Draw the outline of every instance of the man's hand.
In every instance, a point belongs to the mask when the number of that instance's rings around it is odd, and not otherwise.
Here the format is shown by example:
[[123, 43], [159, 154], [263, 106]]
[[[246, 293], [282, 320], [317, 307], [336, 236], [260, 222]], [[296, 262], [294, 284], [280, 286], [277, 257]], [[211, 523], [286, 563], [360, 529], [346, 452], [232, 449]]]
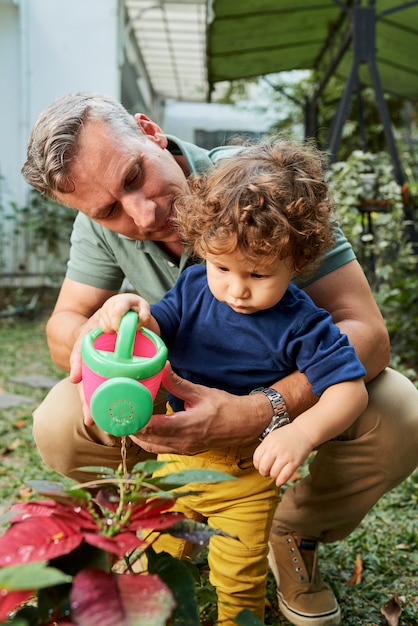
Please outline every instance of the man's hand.
[[82, 378], [82, 353], [81, 353], [83, 337], [94, 329], [98, 327], [98, 312], [97, 312], [89, 318], [81, 327], [78, 337], [74, 344], [70, 357], [70, 373], [69, 377], [72, 383], [79, 383]]
[[271, 405], [260, 393], [249, 396], [236, 396], [223, 391], [192, 383], [183, 379], [172, 371], [171, 367], [168, 363], [163, 374], [163, 386], [176, 396], [184, 400], [186, 410], [168, 415], [153, 415], [149, 423], [131, 439], [145, 450], [154, 453], [164, 452], [170, 453], [193, 454], [207, 449], [247, 443], [256, 440], [271, 419]]
[[69, 377], [71, 382], [77, 384], [81, 402], [85, 425], [90, 426], [94, 424], [94, 421], [85, 399], [82, 378], [82, 357], [81, 350], [83, 337], [92, 330], [98, 327], [97, 312], [82, 326], [79, 336], [74, 345], [70, 358], [70, 373]]
[[91, 414], [90, 409], [85, 399], [83, 383], [79, 381], [78, 385], [78, 389], [80, 397], [82, 410], [83, 414], [84, 424], [87, 426], [91, 426], [95, 424], [95, 423]]

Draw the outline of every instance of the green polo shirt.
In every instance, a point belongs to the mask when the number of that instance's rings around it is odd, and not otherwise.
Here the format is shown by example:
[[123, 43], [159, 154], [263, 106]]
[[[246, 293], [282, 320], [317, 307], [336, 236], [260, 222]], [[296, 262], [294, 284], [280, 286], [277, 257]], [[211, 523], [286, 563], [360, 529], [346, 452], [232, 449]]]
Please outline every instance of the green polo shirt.
[[[70, 257], [68, 263], [66, 275], [71, 280], [98, 288], [114, 291], [119, 290], [125, 277], [139, 294], [152, 303], [160, 299], [167, 290], [171, 288], [190, 260], [183, 252], [179, 265], [154, 242], [133, 240], [109, 230], [91, 220], [82, 213], [78, 213], [74, 223], [71, 239]], [[217, 160], [235, 154], [240, 147], [232, 146], [221, 147], [208, 151], [168, 135], [169, 142], [168, 149], [174, 153], [184, 155], [192, 172], [202, 172], [209, 169]], [[352, 248], [340, 229], [336, 228], [337, 235], [335, 244], [325, 255], [318, 269], [304, 281], [299, 276], [294, 282], [302, 287], [322, 277], [355, 258]]]

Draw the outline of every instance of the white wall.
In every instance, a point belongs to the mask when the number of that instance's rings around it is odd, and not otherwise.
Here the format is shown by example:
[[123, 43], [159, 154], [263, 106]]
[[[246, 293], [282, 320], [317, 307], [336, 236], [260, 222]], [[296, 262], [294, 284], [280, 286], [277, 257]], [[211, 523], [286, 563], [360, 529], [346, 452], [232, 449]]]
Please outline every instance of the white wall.
[[55, 97], [70, 91], [81, 90], [95, 90], [119, 97], [118, 48], [118, 0], [24, 0], [28, 8], [30, 29], [29, 34], [30, 83], [31, 107], [30, 114], [31, 122], [41, 109]]
[[26, 157], [26, 149], [31, 127], [41, 110], [56, 98], [70, 91], [90, 90], [105, 93], [119, 99], [121, 90], [119, 36], [119, 0], [0, 0], [0, 83], [1, 87], [0, 112], [0, 215], [3, 219], [0, 225], [0, 272], [35, 273], [45, 271], [38, 258], [28, 257], [24, 238], [15, 236], [13, 219], [4, 219], [6, 214], [13, 215], [12, 202], [21, 207], [26, 204], [29, 189], [20, 172]]
[[8, 0], [0, 0], [0, 83], [1, 87], [0, 108], [0, 177], [0, 202], [5, 204], [14, 197], [15, 191], [19, 186], [20, 172], [19, 165], [22, 154], [19, 140], [20, 132], [21, 116], [19, 103], [21, 98], [20, 79], [20, 67], [19, 58], [20, 54], [19, 39], [19, 9]]
[[0, 85], [4, 86], [0, 100], [0, 162], [1, 172], [5, 179], [3, 186], [7, 197], [11, 194], [18, 203], [24, 202], [27, 188], [21, 179], [20, 170], [25, 158], [26, 146], [31, 126], [42, 109], [54, 99], [67, 92], [81, 90], [95, 90], [120, 98], [120, 86], [118, 60], [118, 0], [0, 0]]

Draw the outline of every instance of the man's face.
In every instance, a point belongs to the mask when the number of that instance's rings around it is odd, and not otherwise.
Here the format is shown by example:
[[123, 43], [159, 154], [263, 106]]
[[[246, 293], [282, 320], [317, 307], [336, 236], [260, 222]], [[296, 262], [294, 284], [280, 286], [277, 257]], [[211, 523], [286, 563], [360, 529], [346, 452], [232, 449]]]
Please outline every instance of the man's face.
[[111, 230], [136, 240], [177, 241], [178, 237], [172, 228], [173, 202], [177, 196], [188, 189], [185, 174], [172, 156], [166, 149], [166, 138], [161, 132], [142, 134], [138, 127], [138, 132], [119, 137], [113, 129], [103, 122], [88, 121], [85, 126], [80, 137], [80, 150], [71, 171], [72, 177], [75, 183], [75, 190], [70, 193], [54, 192], [57, 200], [84, 213], [92, 219]]

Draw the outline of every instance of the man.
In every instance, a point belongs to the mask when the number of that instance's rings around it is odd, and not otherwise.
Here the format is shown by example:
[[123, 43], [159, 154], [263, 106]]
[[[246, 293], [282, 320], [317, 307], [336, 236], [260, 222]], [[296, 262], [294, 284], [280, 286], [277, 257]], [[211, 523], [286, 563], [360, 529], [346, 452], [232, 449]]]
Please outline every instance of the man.
[[[187, 175], [207, 169], [216, 159], [229, 155], [226, 147], [209, 152], [166, 135], [145, 115], [130, 116], [116, 101], [97, 94], [66, 95], [42, 112], [33, 129], [28, 148], [28, 158], [22, 170], [27, 181], [41, 192], [77, 210], [67, 273], [46, 330], [52, 359], [71, 374], [51, 391], [34, 415], [34, 436], [43, 460], [55, 470], [81, 480], [86, 476], [72, 469], [86, 465], [117, 466], [120, 462], [120, 442], [95, 426], [75, 384], [80, 381], [80, 344], [82, 336], [97, 325], [97, 309], [118, 290], [125, 275], [138, 293], [150, 301], [157, 301], [174, 282], [190, 260], [171, 225], [175, 197], [187, 189]], [[340, 610], [333, 592], [321, 579], [316, 563], [317, 541], [332, 542], [348, 535], [383, 494], [401, 482], [416, 468], [418, 444], [418, 392], [409, 380], [388, 368], [389, 343], [385, 325], [351, 247], [339, 231], [334, 249], [326, 255], [319, 269], [302, 285], [318, 306], [328, 309], [339, 328], [347, 334], [366, 370], [370, 403], [360, 418], [338, 438], [320, 446], [306, 478], [287, 489], [277, 509], [271, 535], [272, 553], [271, 565], [278, 583], [279, 606], [288, 620], [297, 625], [332, 625], [341, 623]], [[205, 449], [248, 442], [283, 423], [288, 415], [292, 419], [316, 401], [304, 374], [295, 373], [271, 387], [242, 398], [185, 381], [169, 370], [165, 375], [164, 386], [185, 401], [186, 410], [169, 416], [155, 414], [147, 427], [130, 438], [127, 454], [129, 467], [146, 453], [167, 452], [194, 453]]]

